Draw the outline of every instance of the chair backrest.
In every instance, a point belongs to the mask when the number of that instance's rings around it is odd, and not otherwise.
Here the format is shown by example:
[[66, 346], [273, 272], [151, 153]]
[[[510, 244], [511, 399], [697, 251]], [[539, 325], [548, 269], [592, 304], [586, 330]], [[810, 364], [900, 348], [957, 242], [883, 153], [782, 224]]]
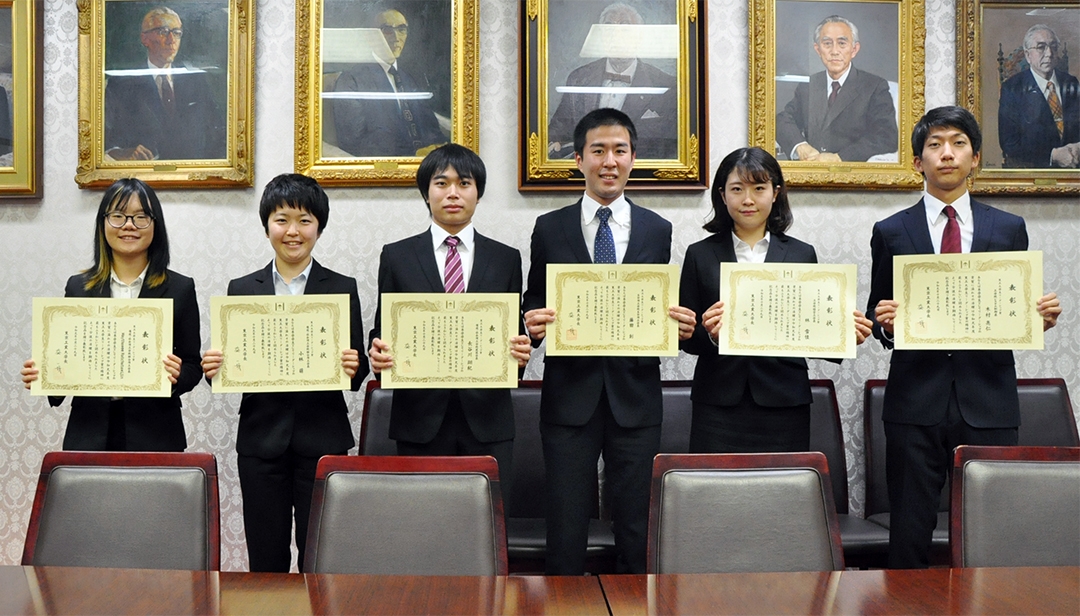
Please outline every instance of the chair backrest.
[[544, 464], [543, 451], [539, 428], [540, 420], [541, 381], [537, 380], [519, 381], [519, 387], [511, 392], [511, 397], [515, 420], [515, 433], [510, 486], [510, 491], [505, 496], [506, 516], [512, 518], [545, 518], [546, 473]]
[[219, 509], [216, 459], [209, 453], [65, 452], [48, 452], [43, 460], [23, 553], [22, 565], [204, 570], [219, 570], [220, 559]]
[[830, 379], [817, 379], [810, 382], [812, 396], [810, 434], [810, 451], [822, 452], [827, 459], [835, 507], [838, 514], [848, 514], [848, 479], [843, 431], [834, 382]]
[[662, 386], [662, 398], [663, 412], [660, 453], [688, 453], [689, 449], [690, 429], [692, 417], [692, 404], [691, 397], [692, 381], [663, 381]]
[[1075, 447], [1080, 446], [1080, 440], [1070, 398], [1064, 379], [1052, 378], [1048, 379], [1018, 379], [1018, 389], [1021, 421], [1018, 444], [1022, 446], [1052, 446]]
[[395, 441], [389, 438], [389, 431], [391, 411], [394, 390], [382, 389], [379, 381], [372, 379], [367, 384], [361, 421], [358, 451], [359, 455], [382, 456], [396, 455], [397, 450]]
[[952, 494], [954, 504], [950, 518], [950, 546], [953, 567], [1032, 566], [1080, 566], [1080, 447], [995, 447], [961, 446], [954, 452]]
[[845, 567], [825, 455], [819, 452], [768, 454], [660, 454], [654, 460], [648, 536], [648, 573], [678, 573], [841, 570]]
[[305, 571], [313, 573], [360, 573], [369, 574], [490, 576], [507, 574], [506, 533], [497, 465], [491, 456], [417, 457], [393, 456], [323, 456], [317, 467], [305, 556]]

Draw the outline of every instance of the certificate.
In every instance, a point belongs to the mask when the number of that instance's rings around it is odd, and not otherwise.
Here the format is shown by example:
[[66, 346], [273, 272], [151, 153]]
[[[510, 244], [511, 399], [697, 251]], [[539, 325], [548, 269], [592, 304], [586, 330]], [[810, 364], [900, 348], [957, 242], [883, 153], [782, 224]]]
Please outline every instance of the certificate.
[[39, 379], [31, 384], [31, 395], [52, 395], [170, 397], [172, 387], [162, 361], [173, 349], [173, 303], [171, 299], [49, 298], [33, 298], [32, 355], [39, 369]]
[[548, 264], [546, 282], [548, 305], [556, 311], [556, 321], [548, 326], [546, 355], [555, 356], [674, 356], [678, 354], [678, 322], [668, 316], [669, 307], [678, 305], [679, 287], [678, 265], [626, 264], [622, 265]]
[[894, 327], [895, 349], [922, 349], [984, 350], [991, 349], [1043, 349], [1043, 321], [1035, 306], [1042, 293], [1042, 253], [1038, 251], [1013, 251], [933, 255], [929, 254], [893, 256], [893, 280], [898, 309]]
[[341, 365], [341, 354], [351, 343], [349, 296], [345, 294], [315, 294], [290, 296], [211, 296], [211, 346], [223, 352], [223, 363], [212, 381], [213, 392], [272, 392], [289, 391], [348, 390], [352, 383]]
[[518, 363], [510, 354], [510, 338], [519, 333], [520, 313], [520, 295], [513, 293], [412, 294], [408, 293], [386, 293], [381, 295], [382, 338], [391, 348], [393, 368], [381, 374], [383, 388], [515, 388], [518, 382]]
[[718, 343], [720, 354], [729, 355], [836, 358], [853, 358], [857, 355], [853, 314], [856, 309], [856, 266], [797, 263], [776, 263], [747, 264], [722, 262], [721, 267], [720, 298], [725, 304], [724, 320]]

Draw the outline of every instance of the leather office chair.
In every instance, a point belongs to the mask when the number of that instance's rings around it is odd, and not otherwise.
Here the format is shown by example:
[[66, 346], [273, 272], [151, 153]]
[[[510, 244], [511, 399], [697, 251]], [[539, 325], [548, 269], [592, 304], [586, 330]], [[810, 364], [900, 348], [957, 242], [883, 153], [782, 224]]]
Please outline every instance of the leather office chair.
[[358, 455], [381, 456], [397, 455], [396, 442], [388, 437], [393, 394], [392, 390], [382, 389], [379, 381], [374, 379], [367, 382], [358, 443]]
[[953, 567], [981, 567], [1080, 566], [1080, 447], [994, 447], [960, 446], [955, 449], [952, 473], [951, 555]]
[[659, 454], [654, 461], [648, 537], [648, 573], [676, 573], [843, 570], [844, 560], [826, 459], [821, 452], [769, 454]]
[[1022, 446], [1043, 446], [1076, 447], [1080, 446], [1080, 440], [1069, 394], [1064, 379], [1058, 378], [1047, 379], [1018, 379], [1018, 389], [1021, 419], [1018, 442]]
[[317, 467], [305, 556], [305, 571], [313, 573], [359, 573], [370, 574], [491, 576], [507, 574], [506, 535], [497, 464], [491, 456], [414, 457], [398, 456], [323, 456]]
[[692, 415], [692, 402], [691, 397], [692, 381], [662, 381], [662, 392], [663, 414], [660, 453], [688, 453]]
[[219, 509], [216, 460], [210, 453], [63, 452], [48, 452], [43, 460], [22, 558], [22, 565], [204, 570], [218, 570], [220, 562]]

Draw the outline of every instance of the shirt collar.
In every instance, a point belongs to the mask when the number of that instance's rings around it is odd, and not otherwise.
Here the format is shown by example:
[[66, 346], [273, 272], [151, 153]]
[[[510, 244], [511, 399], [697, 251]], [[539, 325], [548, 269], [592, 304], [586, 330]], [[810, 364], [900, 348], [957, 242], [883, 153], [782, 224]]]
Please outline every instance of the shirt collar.
[[929, 193], [925, 191], [923, 196], [928, 224], [932, 227], [942, 214], [942, 210], [947, 205], [952, 205], [957, 213], [958, 222], [962, 223], [966, 223], [971, 220], [971, 213], [970, 194], [966, 191], [953, 203], [947, 204]]
[[754, 245], [752, 246], [737, 236], [734, 231], [731, 232], [734, 248], [738, 250], [743, 247], [748, 250], [753, 250], [759, 246], [763, 246], [767, 250], [771, 240], [771, 236], [770, 231], [766, 230], [763, 238]]
[[119, 285], [122, 287], [131, 287], [143, 284], [148, 268], [148, 264], [137, 277], [130, 283], [124, 283], [116, 276], [115, 270], [111, 270], [110, 275], [112, 284]]
[[632, 80], [638, 64], [638, 60], [635, 58], [627, 68], [621, 71], [615, 71], [612, 67], [609, 58], [605, 65], [605, 71], [613, 74], [624, 75]]
[[[619, 197], [607, 206], [611, 212], [611, 216], [608, 221], [613, 221], [623, 227], [629, 227], [631, 220], [630, 206], [623, 193]], [[582, 222], [587, 225], [597, 218], [596, 214], [601, 205], [586, 193], [583, 196], [581, 204], [582, 210]]]
[[[458, 246], [459, 251], [463, 248], [467, 251], [473, 250], [475, 239], [475, 228], [470, 222], [467, 226], [454, 235], [458, 238], [460, 242]], [[438, 250], [439, 248], [451, 234], [436, 224], [432, 224], [430, 230], [434, 249]]]
[[850, 73], [852, 67], [849, 63], [848, 67], [839, 79], [834, 79], [826, 73], [831, 89], [831, 83], [834, 81], [839, 82], [842, 88], [845, 83]]
[[276, 259], [273, 263], [273, 275], [275, 284], [279, 281], [286, 285], [291, 284], [300, 280], [304, 281], [308, 280], [314, 261], [313, 257], [309, 262], [308, 266], [290, 282], [286, 283], [283, 277], [279, 272], [276, 263]]
[[1055, 90], [1060, 98], [1060, 92], [1059, 85], [1056, 79], [1056, 71], [1052, 72], [1049, 80], [1044, 78], [1038, 74], [1033, 69], [1029, 69], [1036, 82], [1039, 91], [1045, 95], [1046, 88], [1048, 82], [1053, 82], [1055, 86]]

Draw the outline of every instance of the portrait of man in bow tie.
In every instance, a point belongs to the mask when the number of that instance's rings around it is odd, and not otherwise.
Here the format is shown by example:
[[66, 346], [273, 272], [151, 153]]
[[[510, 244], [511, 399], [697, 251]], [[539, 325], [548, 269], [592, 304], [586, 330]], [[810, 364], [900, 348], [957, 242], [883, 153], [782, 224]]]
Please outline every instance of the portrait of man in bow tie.
[[[565, 79], [565, 86], [560, 80], [552, 83], [549, 110], [554, 109], [550, 116], [548, 132], [548, 154], [551, 159], [573, 158], [573, 131], [579, 120], [592, 110], [600, 108], [618, 108], [629, 116], [638, 130], [637, 157], [643, 159], [672, 159], [678, 156], [678, 134], [677, 130], [678, 94], [676, 77], [656, 65], [670, 60], [645, 60], [640, 54], [629, 57], [614, 57], [606, 55], [573, 69]], [[564, 46], [580, 51], [579, 58], [590, 58], [601, 53], [626, 53], [635, 48], [638, 54], [646, 52], [645, 45], [635, 45], [637, 38], [652, 38], [633, 34], [633, 28], [646, 25], [646, 21], [636, 7], [623, 2], [606, 5], [599, 14], [597, 24], [622, 27], [606, 30], [614, 35], [606, 39], [600, 36], [604, 31], [593, 26], [584, 43], [567, 40]], [[554, 59], [558, 34], [552, 34], [552, 53]], [[552, 3], [553, 22], [559, 12], [557, 3]], [[554, 22], [549, 32], [560, 33], [560, 28]], [[663, 54], [652, 50], [663, 46], [652, 44], [650, 53]], [[670, 23], [675, 23], [673, 5]], [[559, 71], [553, 67], [552, 80]]]

